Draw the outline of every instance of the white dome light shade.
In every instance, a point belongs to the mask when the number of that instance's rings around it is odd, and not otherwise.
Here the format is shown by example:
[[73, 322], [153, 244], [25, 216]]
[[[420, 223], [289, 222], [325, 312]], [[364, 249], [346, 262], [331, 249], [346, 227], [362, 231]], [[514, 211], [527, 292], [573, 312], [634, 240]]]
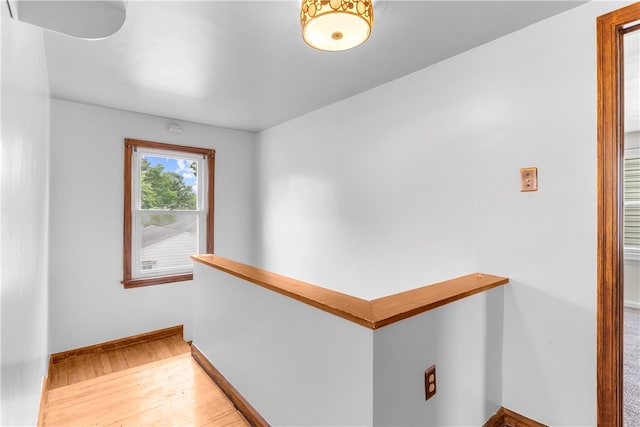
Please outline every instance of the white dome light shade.
[[303, 0], [301, 10], [302, 35], [305, 42], [316, 49], [328, 51], [337, 51], [349, 49], [358, 46], [369, 38], [373, 21], [373, 9], [371, 0]]
[[10, 0], [8, 4], [13, 18], [48, 30], [57, 32], [81, 39], [94, 40], [104, 39], [116, 33], [125, 24], [127, 0], [88, 0], [78, 1], [56, 0], [40, 0], [36, 1]]

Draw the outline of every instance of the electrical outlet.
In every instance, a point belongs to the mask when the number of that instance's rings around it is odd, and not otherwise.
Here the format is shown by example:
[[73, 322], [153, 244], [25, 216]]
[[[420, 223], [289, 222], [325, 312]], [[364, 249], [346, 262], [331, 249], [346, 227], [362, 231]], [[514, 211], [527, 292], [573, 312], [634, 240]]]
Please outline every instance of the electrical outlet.
[[521, 192], [526, 192], [537, 191], [538, 187], [537, 176], [537, 167], [530, 167], [528, 168], [524, 168], [520, 169]]
[[425, 400], [428, 400], [435, 395], [437, 390], [436, 385], [436, 366], [432, 364], [432, 366], [425, 370]]

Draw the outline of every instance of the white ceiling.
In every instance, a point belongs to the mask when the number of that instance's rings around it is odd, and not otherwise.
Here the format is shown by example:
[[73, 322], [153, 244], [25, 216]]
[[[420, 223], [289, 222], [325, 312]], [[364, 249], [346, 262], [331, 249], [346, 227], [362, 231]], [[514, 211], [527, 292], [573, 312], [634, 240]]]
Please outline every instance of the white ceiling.
[[47, 31], [44, 37], [52, 97], [247, 131], [260, 131], [420, 69], [580, 4], [576, 1], [380, 1], [375, 3], [375, 22], [371, 38], [362, 46], [344, 52], [321, 52], [308, 47], [301, 38], [299, 23], [299, 1], [128, 1], [126, 22], [114, 36], [100, 40], [85, 40]]

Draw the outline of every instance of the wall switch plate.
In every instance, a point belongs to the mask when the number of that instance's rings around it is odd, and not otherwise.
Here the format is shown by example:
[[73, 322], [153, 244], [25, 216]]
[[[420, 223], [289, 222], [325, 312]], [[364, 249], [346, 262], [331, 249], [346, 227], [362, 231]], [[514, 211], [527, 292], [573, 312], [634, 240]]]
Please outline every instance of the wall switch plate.
[[537, 167], [532, 167], [528, 168], [524, 168], [520, 169], [521, 192], [529, 192], [538, 190], [537, 171]]
[[437, 390], [436, 385], [436, 366], [432, 364], [432, 366], [425, 370], [425, 400], [428, 400], [435, 395]]

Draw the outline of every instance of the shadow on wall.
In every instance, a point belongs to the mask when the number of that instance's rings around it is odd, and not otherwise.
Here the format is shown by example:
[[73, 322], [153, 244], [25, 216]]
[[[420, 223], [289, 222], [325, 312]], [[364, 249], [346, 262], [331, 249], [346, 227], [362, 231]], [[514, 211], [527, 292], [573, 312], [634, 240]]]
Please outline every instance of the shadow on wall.
[[[510, 286], [505, 286], [504, 305], [505, 313], [503, 355], [503, 406], [532, 418], [539, 422], [560, 425], [593, 425], [596, 418], [595, 400], [596, 380], [595, 370], [596, 362], [596, 314], [570, 301], [556, 298], [514, 278], [510, 278]], [[554, 278], [547, 278], [554, 287], [562, 287], [563, 283], [552, 283]], [[595, 284], [592, 295], [596, 295]], [[591, 405], [584, 404], [591, 401]]]
[[[489, 291], [472, 296], [376, 330], [374, 341], [374, 425], [483, 425], [502, 405], [502, 360], [503, 286]], [[428, 401], [425, 400], [424, 370], [433, 364], [437, 365], [437, 394]]]

